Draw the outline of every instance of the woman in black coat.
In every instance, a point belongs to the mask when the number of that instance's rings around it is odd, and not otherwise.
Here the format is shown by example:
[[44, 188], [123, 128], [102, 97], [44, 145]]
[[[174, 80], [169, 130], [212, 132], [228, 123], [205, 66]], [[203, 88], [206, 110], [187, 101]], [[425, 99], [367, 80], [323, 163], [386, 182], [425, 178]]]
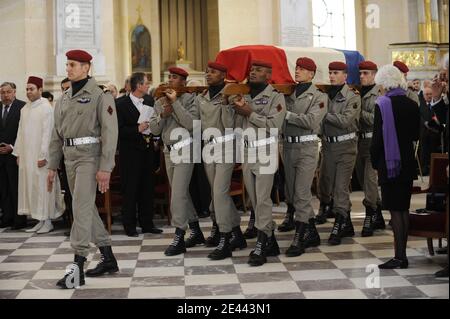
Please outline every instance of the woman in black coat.
[[398, 69], [391, 65], [387, 65], [380, 69], [376, 77], [376, 82], [384, 88], [385, 95], [378, 99], [375, 111], [374, 128], [371, 150], [371, 158], [373, 167], [378, 171], [378, 178], [381, 189], [383, 209], [390, 211], [395, 244], [395, 257], [387, 262], [379, 266], [380, 269], [408, 268], [406, 250], [409, 226], [409, 212], [413, 180], [417, 179], [414, 144], [419, 138], [420, 122], [420, 113], [416, 103], [406, 96], [406, 81]]

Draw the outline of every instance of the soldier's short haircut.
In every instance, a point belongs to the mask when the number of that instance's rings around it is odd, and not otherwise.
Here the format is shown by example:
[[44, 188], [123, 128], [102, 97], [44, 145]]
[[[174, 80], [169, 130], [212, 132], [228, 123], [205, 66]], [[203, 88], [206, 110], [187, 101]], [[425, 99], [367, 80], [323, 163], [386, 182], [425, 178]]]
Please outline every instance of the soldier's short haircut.
[[0, 87], [2, 88], [8, 86], [9, 86], [13, 89], [16, 90], [16, 86], [15, 83], [11, 82], [5, 82], [1, 84]]
[[145, 78], [148, 76], [145, 73], [141, 72], [136, 72], [131, 75], [130, 82], [131, 90], [132, 92], [136, 91], [139, 84], [143, 84], [145, 82]]

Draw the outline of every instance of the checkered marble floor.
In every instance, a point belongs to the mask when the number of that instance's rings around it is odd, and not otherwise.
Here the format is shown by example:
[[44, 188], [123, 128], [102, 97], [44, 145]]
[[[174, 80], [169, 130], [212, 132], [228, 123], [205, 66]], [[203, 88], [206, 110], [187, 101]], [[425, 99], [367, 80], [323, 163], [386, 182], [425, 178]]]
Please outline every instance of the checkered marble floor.
[[[364, 238], [360, 236], [364, 215], [361, 203], [363, 193], [352, 193], [353, 208], [352, 216], [357, 234], [354, 238], [346, 238], [340, 246], [328, 246], [327, 240], [332, 227], [331, 222], [318, 227], [322, 240], [322, 245], [308, 250], [303, 256], [288, 259], [283, 253], [289, 247], [294, 232], [276, 234], [282, 252], [281, 256], [268, 258], [268, 263], [261, 267], [254, 268], [247, 265], [248, 256], [255, 243], [255, 239], [248, 241], [250, 248], [232, 253], [234, 257], [221, 261], [211, 261], [206, 257], [211, 249], [203, 247], [191, 248], [184, 256], [166, 257], [163, 252], [172, 239], [174, 228], [158, 223], [165, 231], [160, 235], [146, 234], [134, 239], [124, 236], [120, 225], [114, 225], [112, 238], [114, 251], [119, 263], [120, 273], [110, 277], [87, 279], [87, 285], [77, 290], [58, 290], [54, 284], [64, 273], [65, 268], [72, 260], [73, 254], [63, 229], [44, 235], [38, 235], [4, 230], [0, 231], [0, 298], [15, 299], [43, 298], [47, 299], [134, 298], [156, 298], [205, 299], [209, 298], [232, 299], [304, 299], [347, 298], [356, 299], [379, 298], [449, 298], [449, 279], [436, 279], [433, 274], [446, 263], [446, 256], [429, 256], [424, 238], [410, 238], [408, 243], [409, 269], [401, 270], [383, 270], [374, 278], [373, 270], [379, 271], [375, 266], [393, 257], [393, 238], [391, 230], [377, 231], [374, 237]], [[283, 203], [280, 207], [274, 207], [274, 217], [279, 225], [282, 221], [286, 208]], [[97, 250], [93, 248], [88, 260], [87, 268], [92, 268], [100, 257]], [[208, 219], [202, 219], [201, 226], [207, 236], [212, 225]], [[424, 197], [418, 197], [413, 200], [413, 208], [424, 207]], [[242, 230], [247, 226], [248, 214], [242, 214]]]

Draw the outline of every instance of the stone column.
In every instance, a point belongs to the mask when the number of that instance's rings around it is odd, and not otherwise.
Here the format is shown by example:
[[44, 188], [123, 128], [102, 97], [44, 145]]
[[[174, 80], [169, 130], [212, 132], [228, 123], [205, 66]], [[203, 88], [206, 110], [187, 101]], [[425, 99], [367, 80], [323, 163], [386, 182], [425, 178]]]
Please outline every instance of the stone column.
[[439, 21], [438, 2], [438, 0], [431, 0], [430, 8], [431, 10], [431, 17], [432, 37], [432, 42], [436, 43], [440, 43], [440, 38]]
[[417, 0], [418, 12], [418, 21], [419, 37], [419, 41], [422, 42], [426, 42], [428, 41], [427, 32], [427, 25], [425, 9], [425, 0]]
[[432, 15], [431, 0], [418, 0], [419, 22], [419, 41], [424, 42], [433, 42], [432, 19]]
[[448, 43], [448, 36], [449, 38], [448, 29], [448, 0], [438, 0], [439, 25], [440, 43]]

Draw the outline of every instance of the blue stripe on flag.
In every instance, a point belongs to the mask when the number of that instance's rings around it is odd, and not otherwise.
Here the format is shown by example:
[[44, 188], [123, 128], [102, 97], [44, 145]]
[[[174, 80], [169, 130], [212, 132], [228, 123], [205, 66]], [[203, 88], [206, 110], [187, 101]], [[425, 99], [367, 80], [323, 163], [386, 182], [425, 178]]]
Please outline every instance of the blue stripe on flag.
[[365, 61], [365, 57], [358, 52], [359, 51], [338, 50], [336, 50], [341, 52], [345, 55], [346, 63], [348, 66], [348, 84], [353, 85], [359, 85], [360, 83], [359, 70], [359, 63]]

